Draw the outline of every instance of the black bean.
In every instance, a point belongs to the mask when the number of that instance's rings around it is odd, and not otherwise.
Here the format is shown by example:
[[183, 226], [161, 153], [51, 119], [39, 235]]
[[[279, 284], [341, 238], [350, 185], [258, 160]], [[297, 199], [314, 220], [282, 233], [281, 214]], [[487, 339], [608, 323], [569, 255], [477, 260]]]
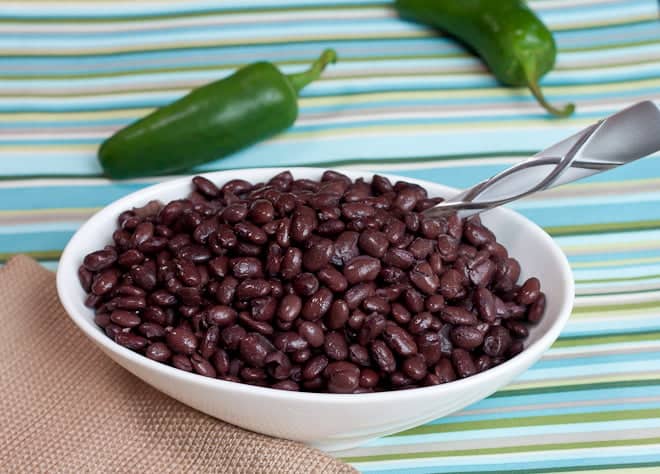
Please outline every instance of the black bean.
[[463, 378], [468, 377], [477, 373], [476, 367], [469, 352], [461, 348], [457, 348], [452, 351], [452, 360], [455, 370], [459, 377]]
[[153, 360], [160, 362], [164, 362], [170, 359], [172, 352], [166, 344], [162, 342], [155, 342], [148, 346], [145, 352], [145, 356]]
[[292, 279], [301, 273], [303, 253], [300, 249], [293, 247], [289, 247], [285, 252], [281, 261], [280, 272], [282, 278], [286, 280]]
[[311, 273], [301, 273], [293, 280], [292, 285], [293, 289], [298, 295], [307, 297], [313, 295], [319, 288], [319, 282], [315, 275]]
[[440, 280], [427, 262], [422, 262], [415, 265], [409, 273], [410, 281], [420, 290], [428, 295], [433, 295], [439, 286], [440, 284]]
[[329, 310], [333, 300], [333, 294], [328, 288], [321, 288], [310, 297], [307, 300], [302, 307], [301, 316], [308, 320], [314, 321], [323, 317]]
[[298, 333], [311, 347], [316, 348], [320, 347], [324, 345], [325, 337], [324, 332], [321, 326], [313, 322], [307, 321], [303, 321], [298, 328]]
[[134, 351], [138, 351], [146, 347], [150, 343], [146, 338], [139, 336], [135, 334], [123, 332], [119, 332], [115, 337], [115, 342]]
[[97, 272], [112, 266], [116, 262], [118, 257], [116, 251], [107, 249], [106, 249], [93, 252], [89, 254], [83, 259], [83, 267], [92, 272]]
[[131, 328], [139, 326], [141, 322], [140, 317], [136, 313], [118, 309], [111, 312], [110, 319], [113, 323], [125, 328]]
[[546, 300], [545, 294], [542, 292], [540, 292], [538, 297], [530, 307], [527, 314], [528, 321], [533, 324], [538, 323], [542, 318], [545, 310]]
[[379, 260], [375, 258], [367, 256], [359, 256], [350, 260], [344, 267], [343, 273], [348, 283], [352, 285], [368, 281], [372, 281], [376, 279], [381, 269], [381, 264]]
[[344, 336], [341, 332], [335, 331], [327, 333], [324, 342], [324, 349], [325, 353], [330, 359], [337, 360], [345, 360], [348, 356], [348, 346]]
[[426, 376], [427, 372], [427, 366], [426, 361], [423, 355], [419, 354], [412, 356], [405, 359], [402, 364], [402, 369], [403, 373], [413, 380], [417, 381], [421, 380]]
[[360, 376], [360, 368], [351, 362], [342, 361], [329, 363], [325, 370], [325, 374], [328, 381], [327, 383], [328, 391], [332, 393], [351, 393], [359, 386]]

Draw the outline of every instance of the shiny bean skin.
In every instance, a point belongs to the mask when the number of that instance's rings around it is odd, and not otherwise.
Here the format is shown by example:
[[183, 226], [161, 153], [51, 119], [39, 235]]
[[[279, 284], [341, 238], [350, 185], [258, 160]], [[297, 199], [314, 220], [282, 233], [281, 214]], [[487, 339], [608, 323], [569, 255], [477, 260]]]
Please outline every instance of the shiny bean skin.
[[359, 256], [350, 260], [344, 267], [343, 274], [350, 285], [375, 280], [380, 272], [381, 268], [381, 264], [379, 260], [375, 258], [367, 256]]
[[148, 346], [145, 352], [145, 356], [153, 360], [160, 362], [166, 362], [172, 356], [172, 352], [166, 344], [162, 342], [155, 342]]
[[115, 342], [131, 350], [138, 351], [145, 348], [149, 343], [147, 339], [143, 337], [131, 333], [119, 332], [115, 337]]
[[280, 332], [274, 335], [273, 342], [274, 346], [279, 350], [286, 353], [294, 352], [306, 349], [309, 347], [309, 343], [302, 336], [295, 332], [289, 331], [287, 332]]
[[350, 310], [346, 301], [339, 299], [334, 300], [327, 315], [326, 314], [325, 323], [328, 328], [332, 330], [342, 328], [347, 322], [350, 315]]
[[198, 340], [194, 333], [188, 328], [183, 326], [172, 329], [166, 336], [166, 341], [168, 345], [174, 352], [188, 355], [192, 354], [197, 348], [198, 344]]
[[530, 307], [527, 314], [527, 318], [529, 322], [533, 324], [537, 324], [542, 319], [545, 309], [546, 301], [546, 297], [544, 293], [540, 292], [538, 297]]
[[345, 360], [348, 356], [348, 348], [345, 337], [342, 333], [335, 331], [327, 333], [324, 342], [324, 350], [326, 355], [333, 360]]
[[290, 294], [283, 297], [278, 308], [277, 316], [280, 320], [288, 322], [292, 322], [297, 318], [300, 313], [302, 309], [302, 299], [298, 295]]
[[[239, 283], [236, 279], [230, 276], [226, 276], [228, 277], [223, 278], [221, 282], [217, 284], [214, 292], [217, 301], [222, 304], [229, 305], [232, 301], [234, 297], [237, 287]], [[209, 290], [211, 290], [211, 286], [209, 284]]]
[[385, 253], [383, 258], [383, 262], [387, 264], [400, 269], [405, 270], [409, 268], [413, 265], [415, 258], [413, 254], [409, 250], [394, 248], [389, 248]]
[[115, 324], [124, 328], [131, 328], [136, 327], [141, 324], [141, 319], [136, 313], [118, 309], [112, 312], [110, 316], [110, 320]]
[[354, 220], [373, 216], [375, 213], [375, 209], [367, 204], [359, 202], [350, 202], [352, 203], [343, 204], [341, 207], [342, 214], [346, 219], [350, 220]]
[[312, 295], [318, 291], [319, 287], [319, 282], [317, 278], [314, 274], [310, 273], [301, 273], [293, 280], [292, 285], [293, 288], [298, 295], [307, 297]]
[[342, 361], [329, 363], [325, 370], [326, 378], [328, 379], [327, 386], [329, 392], [334, 393], [352, 393], [359, 385], [361, 371], [358, 366], [350, 362]]
[[450, 300], [457, 299], [464, 297], [466, 293], [465, 289], [463, 286], [463, 278], [457, 270], [453, 269], [448, 269], [440, 278], [440, 291], [443, 297]]
[[519, 321], [512, 319], [508, 319], [504, 321], [504, 326], [508, 329], [513, 337], [519, 339], [524, 339], [528, 337], [529, 331], [526, 325]]
[[366, 254], [376, 258], [382, 258], [387, 250], [389, 245], [388, 237], [382, 232], [371, 230], [366, 230], [360, 234], [358, 242], [360, 249]]
[[240, 342], [239, 348], [242, 359], [251, 366], [256, 368], [260, 368], [264, 366], [266, 362], [265, 360], [268, 353], [272, 351], [272, 345], [261, 334], [255, 333], [249, 333], [244, 336]]
[[257, 199], [251, 203], [248, 214], [248, 218], [254, 223], [258, 225], [262, 225], [272, 221], [275, 216], [275, 210], [273, 204], [269, 201], [265, 199]]
[[289, 247], [284, 253], [280, 267], [280, 271], [281, 277], [285, 280], [290, 280], [297, 276], [301, 273], [302, 267], [303, 252], [299, 249], [294, 247]]
[[437, 378], [438, 376], [439, 383], [447, 383], [456, 380], [457, 376], [451, 361], [449, 359], [443, 358], [435, 365], [433, 371]]
[[366, 367], [370, 365], [370, 357], [367, 348], [363, 345], [355, 344], [349, 345], [349, 359], [354, 363], [358, 365]]
[[311, 347], [316, 348], [323, 346], [325, 339], [324, 332], [321, 326], [313, 322], [309, 321], [303, 321], [298, 328], [298, 333]]
[[540, 294], [540, 281], [536, 278], [530, 278], [525, 281], [518, 291], [516, 299], [516, 302], [522, 305], [530, 305], [535, 302], [538, 298]]
[[428, 295], [433, 295], [436, 291], [440, 284], [440, 280], [427, 262], [422, 262], [415, 265], [409, 273], [410, 280], [419, 290]]
[[371, 282], [367, 283], [362, 283], [355, 285], [348, 289], [346, 293], [344, 294], [344, 298], [349, 308], [349, 309], [353, 310], [359, 307], [366, 298], [375, 294], [375, 285]]
[[368, 368], [363, 368], [360, 372], [360, 378], [359, 383], [361, 387], [368, 388], [373, 388], [377, 386], [380, 378], [378, 372], [372, 369]]
[[117, 251], [104, 249], [90, 253], [84, 258], [83, 263], [84, 268], [92, 272], [97, 272], [105, 269], [113, 265], [118, 260]]
[[299, 206], [294, 212], [291, 222], [291, 235], [292, 239], [298, 242], [304, 242], [310, 237], [318, 225], [318, 221], [316, 213], [313, 209], [307, 206]]
[[223, 327], [229, 326], [235, 323], [237, 316], [237, 312], [232, 308], [228, 306], [224, 305], [216, 305], [209, 308], [206, 312], [206, 320], [209, 325], [213, 325]]
[[230, 260], [233, 276], [239, 279], [250, 278], [263, 278], [262, 262], [257, 258], [253, 257], [241, 257], [237, 258], [234, 258]]
[[311, 380], [316, 378], [320, 376], [329, 364], [328, 358], [324, 355], [317, 355], [310, 359], [306, 362], [302, 371], [302, 378], [305, 380]]
[[268, 239], [267, 234], [259, 227], [254, 224], [247, 222], [239, 222], [234, 226], [234, 230], [239, 238], [240, 238], [257, 245], [263, 245]]
[[194, 372], [200, 375], [208, 377], [215, 378], [216, 374], [215, 368], [211, 364], [209, 361], [197, 354], [193, 354], [190, 358], [191, 364]]
[[403, 325], [408, 324], [411, 319], [411, 315], [409, 311], [402, 305], [398, 303], [394, 303], [391, 307], [391, 311], [392, 317], [398, 324]]
[[321, 288], [313, 294], [303, 305], [301, 315], [303, 318], [311, 321], [315, 321], [323, 317], [329, 310], [333, 300], [333, 294], [328, 288]]
[[330, 261], [335, 265], [344, 265], [360, 254], [358, 244], [360, 233], [353, 231], [344, 231], [336, 238], [334, 245], [334, 251]]
[[383, 339], [391, 349], [401, 356], [409, 356], [417, 354], [417, 346], [413, 338], [409, 333], [399, 326], [393, 323], [388, 323], [385, 328], [383, 334]]
[[390, 348], [382, 340], [375, 340], [371, 346], [371, 352], [372, 358], [381, 371], [388, 373], [394, 372], [396, 368], [396, 360]]
[[453, 345], [468, 350], [474, 350], [482, 344], [484, 336], [480, 330], [473, 326], [455, 326], [451, 331], [450, 335]]
[[441, 319], [446, 323], [453, 325], [474, 325], [478, 324], [478, 319], [475, 314], [459, 306], [446, 306], [441, 312]]
[[460, 348], [455, 348], [452, 353], [452, 360], [454, 368], [459, 377], [463, 378], [468, 377], [477, 373], [477, 369], [471, 356], [469, 352], [465, 350]]
[[327, 266], [322, 268], [317, 272], [317, 276], [320, 282], [326, 286], [332, 291], [336, 293], [340, 293], [345, 291], [348, 287], [348, 283], [346, 279], [343, 274], [331, 266]]
[[495, 305], [495, 300], [491, 291], [486, 288], [480, 287], [474, 293], [474, 303], [477, 310], [482, 321], [486, 322], [490, 324], [494, 323], [497, 317], [497, 313]]
[[310, 272], [314, 272], [318, 271], [327, 265], [334, 252], [334, 246], [331, 240], [327, 239], [319, 239], [314, 245], [304, 252], [302, 263], [304, 268]]
[[416, 336], [416, 341], [419, 353], [424, 356], [426, 363], [431, 366], [437, 363], [444, 354], [442, 348], [440, 335], [436, 332], [425, 332]]
[[373, 313], [365, 317], [364, 321], [360, 328], [358, 339], [358, 343], [362, 346], [366, 346], [372, 341], [376, 339], [385, 329], [386, 325], [386, 321], [385, 317], [377, 313]]
[[101, 296], [109, 293], [119, 284], [120, 272], [115, 268], [107, 268], [98, 272], [92, 282], [90, 289], [94, 295]]
[[409, 357], [403, 361], [401, 369], [404, 373], [406, 375], [413, 380], [418, 381], [423, 380], [427, 373], [427, 366], [426, 361], [423, 355], [418, 354], [413, 356]]
[[251, 300], [255, 298], [264, 297], [270, 294], [271, 290], [271, 285], [267, 280], [259, 278], [257, 279], [248, 278], [240, 282], [236, 288], [235, 296], [240, 300]]

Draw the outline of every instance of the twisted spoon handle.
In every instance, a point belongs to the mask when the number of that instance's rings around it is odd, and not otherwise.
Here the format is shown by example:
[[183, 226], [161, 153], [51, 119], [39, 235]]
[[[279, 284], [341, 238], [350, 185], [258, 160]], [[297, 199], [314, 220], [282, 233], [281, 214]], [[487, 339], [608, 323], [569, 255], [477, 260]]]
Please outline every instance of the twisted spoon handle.
[[460, 217], [467, 217], [510, 202], [540, 191], [587, 177], [631, 162], [654, 153], [660, 149], [660, 110], [656, 104], [651, 101], [645, 101], [636, 104], [592, 125], [554, 145], [457, 195], [425, 211], [426, 216], [441, 216], [458, 210]]

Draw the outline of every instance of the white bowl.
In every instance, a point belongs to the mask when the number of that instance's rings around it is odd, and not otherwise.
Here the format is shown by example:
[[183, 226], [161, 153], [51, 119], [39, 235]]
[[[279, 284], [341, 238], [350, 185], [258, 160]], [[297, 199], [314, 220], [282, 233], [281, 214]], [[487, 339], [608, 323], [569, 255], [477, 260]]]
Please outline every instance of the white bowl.
[[[349, 448], [371, 439], [403, 430], [449, 414], [488, 396], [523, 372], [539, 359], [556, 339], [567, 320], [573, 306], [574, 288], [572, 276], [566, 257], [549, 236], [535, 224], [511, 210], [497, 209], [482, 215], [483, 222], [494, 231], [498, 239], [521, 264], [523, 278], [537, 275], [547, 296], [547, 308], [542, 322], [532, 329], [524, 351], [512, 359], [494, 368], [468, 378], [437, 386], [399, 391], [354, 395], [305, 393], [282, 391], [213, 379], [186, 372], [151, 360], [113, 342], [93, 321], [93, 311], [83, 305], [85, 294], [78, 281], [77, 270], [86, 254], [110, 243], [117, 216], [124, 210], [143, 205], [154, 198], [165, 202], [185, 196], [190, 190], [190, 178], [181, 178], [146, 188], [114, 202], [97, 213], [77, 231], [63, 252], [57, 274], [57, 286], [61, 302], [75, 324], [113, 360], [155, 388], [196, 409], [230, 423], [257, 432], [303, 442], [328, 451]], [[205, 174], [208, 179], [220, 185], [229, 180], [239, 178], [255, 182], [264, 181], [285, 169], [266, 168], [216, 172]], [[425, 186], [431, 196], [446, 196], [456, 193], [455, 189], [428, 182], [388, 175], [393, 182], [402, 179]], [[296, 178], [320, 179], [323, 168], [289, 168]], [[353, 179], [360, 177], [370, 179], [373, 173], [340, 170]]]

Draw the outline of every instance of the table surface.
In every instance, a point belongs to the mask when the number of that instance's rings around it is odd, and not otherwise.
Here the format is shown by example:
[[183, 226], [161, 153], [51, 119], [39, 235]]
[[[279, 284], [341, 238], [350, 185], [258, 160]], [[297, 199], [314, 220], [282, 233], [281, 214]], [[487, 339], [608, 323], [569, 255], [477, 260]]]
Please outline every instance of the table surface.
[[[98, 145], [109, 133], [197, 86], [228, 74], [240, 65], [265, 58], [279, 63], [285, 71], [301, 70], [326, 46], [337, 49], [341, 61], [302, 93], [299, 122], [287, 133], [199, 170], [261, 166], [321, 165], [367, 168], [464, 187], [481, 180], [626, 105], [660, 95], [660, 25], [656, 0], [538, 0], [529, 2], [554, 31], [560, 52], [556, 68], [543, 82], [552, 103], [577, 102], [579, 111], [569, 120], [551, 120], [524, 90], [500, 88], [479, 62], [451, 40], [398, 18], [387, 1], [358, 0], [92, 1], [49, 1], [0, 1], [0, 253], [3, 260], [17, 251], [33, 255], [54, 268], [60, 251], [77, 227], [93, 212], [110, 201], [163, 178], [114, 183], [102, 178], [94, 155]], [[512, 206], [545, 228], [569, 256], [577, 285], [576, 308], [565, 331], [545, 357], [506, 389], [456, 414], [341, 454], [363, 472], [619, 472], [660, 472], [660, 155], [576, 184], [570, 185]]]

